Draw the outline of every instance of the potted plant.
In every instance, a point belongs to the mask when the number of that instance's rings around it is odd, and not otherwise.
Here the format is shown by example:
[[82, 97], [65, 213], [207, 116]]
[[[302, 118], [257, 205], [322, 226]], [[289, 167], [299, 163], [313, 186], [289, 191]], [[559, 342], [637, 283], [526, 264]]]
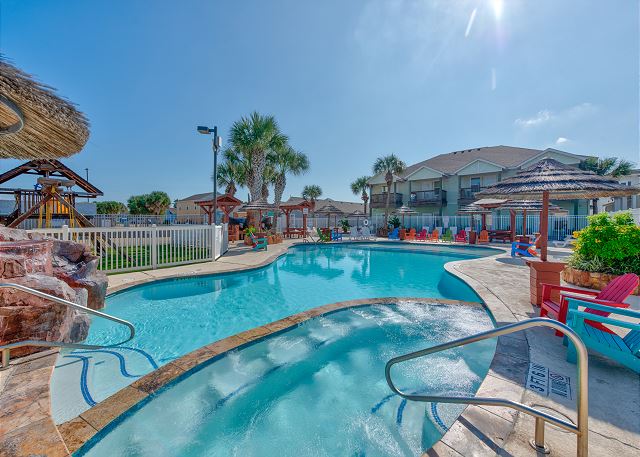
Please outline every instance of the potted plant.
[[[603, 288], [614, 278], [625, 273], [634, 273], [640, 275], [640, 227], [636, 225], [629, 212], [612, 215], [605, 213], [589, 216], [589, 225], [582, 230], [574, 233], [576, 239], [574, 252], [568, 261], [567, 266], [562, 273], [562, 278], [568, 283], [599, 290]], [[634, 294], [640, 294], [637, 289]]]
[[244, 244], [250, 246], [254, 244], [252, 240], [250, 235], [256, 236], [256, 228], [253, 226], [248, 226], [244, 231], [245, 236], [244, 237]]
[[348, 220], [345, 218], [346, 219], [341, 219], [339, 222], [341, 226], [343, 233], [349, 233], [351, 226]]
[[399, 216], [393, 216], [389, 218], [388, 225], [392, 228], [394, 229], [400, 227], [401, 223], [399, 218], [397, 217]]

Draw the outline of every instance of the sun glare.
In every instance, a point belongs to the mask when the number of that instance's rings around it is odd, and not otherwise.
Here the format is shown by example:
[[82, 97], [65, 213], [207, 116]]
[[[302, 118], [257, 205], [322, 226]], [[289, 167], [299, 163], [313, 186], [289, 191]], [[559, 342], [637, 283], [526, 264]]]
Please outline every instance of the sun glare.
[[503, 0], [491, 0], [491, 5], [494, 12], [494, 17], [495, 15], [496, 20], [500, 20], [502, 16], [504, 3]]

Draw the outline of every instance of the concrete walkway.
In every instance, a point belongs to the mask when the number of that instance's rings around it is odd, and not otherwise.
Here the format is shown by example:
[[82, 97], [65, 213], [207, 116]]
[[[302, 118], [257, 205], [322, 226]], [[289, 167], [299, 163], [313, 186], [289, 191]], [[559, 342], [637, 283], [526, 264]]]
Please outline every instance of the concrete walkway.
[[[640, 378], [631, 371], [593, 353], [589, 359], [590, 456], [614, 456], [619, 457], [640, 455]], [[441, 442], [428, 455], [475, 456], [493, 455], [508, 456], [530, 456], [536, 454], [528, 444], [533, 435], [534, 421], [531, 417], [502, 408], [470, 406]], [[520, 395], [515, 399], [516, 392], [521, 392], [528, 368], [528, 361], [546, 366], [551, 372], [571, 377], [571, 399], [541, 396], [530, 390], [526, 390], [522, 402], [575, 421], [576, 366], [566, 362], [566, 348], [551, 329], [537, 328], [505, 340], [511, 342], [510, 354], [516, 354], [528, 351], [528, 357], [504, 357], [498, 354], [494, 360], [503, 366], [498, 376], [500, 388], [482, 395], [501, 396], [520, 401]], [[468, 281], [480, 294], [484, 301], [500, 306], [488, 306], [493, 310], [505, 310], [504, 323], [538, 316], [538, 311], [529, 302], [529, 271], [522, 260], [510, 258], [506, 252], [495, 257], [449, 263], [448, 270]], [[270, 245], [267, 252], [256, 252], [243, 245], [235, 245], [218, 261], [151, 271], [110, 275], [108, 289], [110, 293], [130, 286], [160, 279], [244, 270], [269, 264], [299, 240], [285, 240], [283, 244]], [[554, 455], [575, 456], [576, 435], [546, 425], [546, 441]], [[556, 259], [566, 257], [570, 251], [564, 248], [550, 251]], [[493, 313], [500, 326], [501, 318], [499, 311]], [[476, 417], [469, 422], [465, 417]]]
[[[591, 456], [640, 456], [640, 377], [628, 369], [595, 354], [589, 356], [589, 448]], [[457, 262], [450, 267], [462, 278], [470, 278], [487, 289], [494, 299], [499, 300], [511, 311], [518, 321], [538, 316], [540, 311], [529, 303], [529, 270], [522, 260], [502, 256]], [[469, 443], [468, 452], [461, 455], [489, 455], [514, 456], [535, 455], [528, 443], [533, 436], [534, 419], [527, 415], [510, 413], [506, 416], [504, 410], [488, 407], [479, 407], [487, 415], [486, 426], [483, 430], [461, 427], [461, 434]], [[522, 402], [575, 421], [576, 416], [575, 395], [577, 386], [576, 365], [566, 362], [566, 348], [562, 343], [562, 338], [555, 336], [553, 329], [537, 328], [525, 331], [530, 361], [544, 366], [553, 372], [571, 377], [572, 400], [556, 397], [544, 397], [531, 390], [526, 390]], [[575, 435], [547, 424], [545, 439], [552, 451], [552, 455], [575, 455], [576, 443]], [[511, 383], [523, 379], [528, 367], [516, 359], [511, 359]], [[509, 384], [504, 387], [509, 399]], [[514, 427], [510, 427], [505, 421], [514, 423]], [[501, 397], [503, 392], [493, 392]], [[565, 254], [561, 251], [555, 254]]]

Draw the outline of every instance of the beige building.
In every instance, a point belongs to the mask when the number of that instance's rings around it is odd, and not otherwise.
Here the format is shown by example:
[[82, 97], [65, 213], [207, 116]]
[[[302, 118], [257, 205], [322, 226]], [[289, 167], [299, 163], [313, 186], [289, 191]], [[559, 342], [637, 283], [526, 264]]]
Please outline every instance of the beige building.
[[183, 199], [176, 201], [175, 209], [177, 222], [187, 222], [192, 220], [194, 215], [200, 216], [204, 217], [205, 213], [203, 209], [195, 203], [198, 201], [207, 200], [212, 200], [212, 192], [195, 194]]
[[[542, 150], [499, 145], [495, 146], [469, 149], [442, 154], [409, 166], [395, 178], [390, 198], [390, 208], [394, 209], [403, 205], [411, 207], [417, 212], [438, 215], [455, 215], [460, 207], [471, 203], [476, 200], [475, 194], [503, 179], [514, 176], [518, 171], [533, 165], [545, 158], [552, 158], [568, 165], [577, 165], [587, 157], [550, 148]], [[369, 180], [370, 190], [370, 205], [372, 213], [379, 213], [385, 210], [387, 191], [384, 175], [376, 175]], [[588, 200], [571, 200], [562, 202], [553, 202], [568, 210], [570, 214], [588, 214]]]

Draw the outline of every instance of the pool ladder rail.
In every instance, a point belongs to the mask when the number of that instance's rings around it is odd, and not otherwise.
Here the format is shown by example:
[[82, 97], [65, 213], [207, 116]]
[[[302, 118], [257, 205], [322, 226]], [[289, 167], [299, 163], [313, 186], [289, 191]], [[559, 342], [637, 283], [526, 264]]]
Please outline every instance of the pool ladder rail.
[[93, 315], [107, 319], [126, 326], [129, 328], [129, 337], [125, 340], [113, 345], [94, 345], [78, 343], [70, 343], [53, 341], [33, 340], [24, 340], [15, 342], [0, 346], [1, 358], [1, 362], [0, 371], [9, 368], [10, 356], [11, 349], [28, 346], [49, 347], [61, 347], [81, 349], [98, 349], [117, 346], [127, 342], [134, 338], [135, 334], [135, 329], [134, 325], [127, 321], [77, 304], [67, 300], [15, 283], [0, 283], [0, 289], [7, 288], [16, 289], [47, 300]]
[[[393, 358], [386, 363], [385, 370], [385, 375], [387, 383], [392, 391], [404, 398], [414, 401], [509, 407], [535, 417], [535, 432], [534, 439], [530, 441], [531, 446], [539, 453], [550, 453], [544, 442], [544, 427], [547, 422], [577, 435], [577, 457], [588, 457], [588, 355], [586, 347], [578, 335], [569, 327], [559, 322], [546, 318], [533, 318], [487, 331]], [[453, 397], [421, 395], [413, 395], [399, 390], [393, 383], [390, 372], [393, 365], [402, 362], [475, 342], [512, 333], [530, 328], [540, 326], [550, 327], [561, 332], [567, 336], [576, 347], [578, 358], [577, 368], [578, 372], [577, 403], [577, 425], [521, 403], [502, 398], [457, 396]]]

